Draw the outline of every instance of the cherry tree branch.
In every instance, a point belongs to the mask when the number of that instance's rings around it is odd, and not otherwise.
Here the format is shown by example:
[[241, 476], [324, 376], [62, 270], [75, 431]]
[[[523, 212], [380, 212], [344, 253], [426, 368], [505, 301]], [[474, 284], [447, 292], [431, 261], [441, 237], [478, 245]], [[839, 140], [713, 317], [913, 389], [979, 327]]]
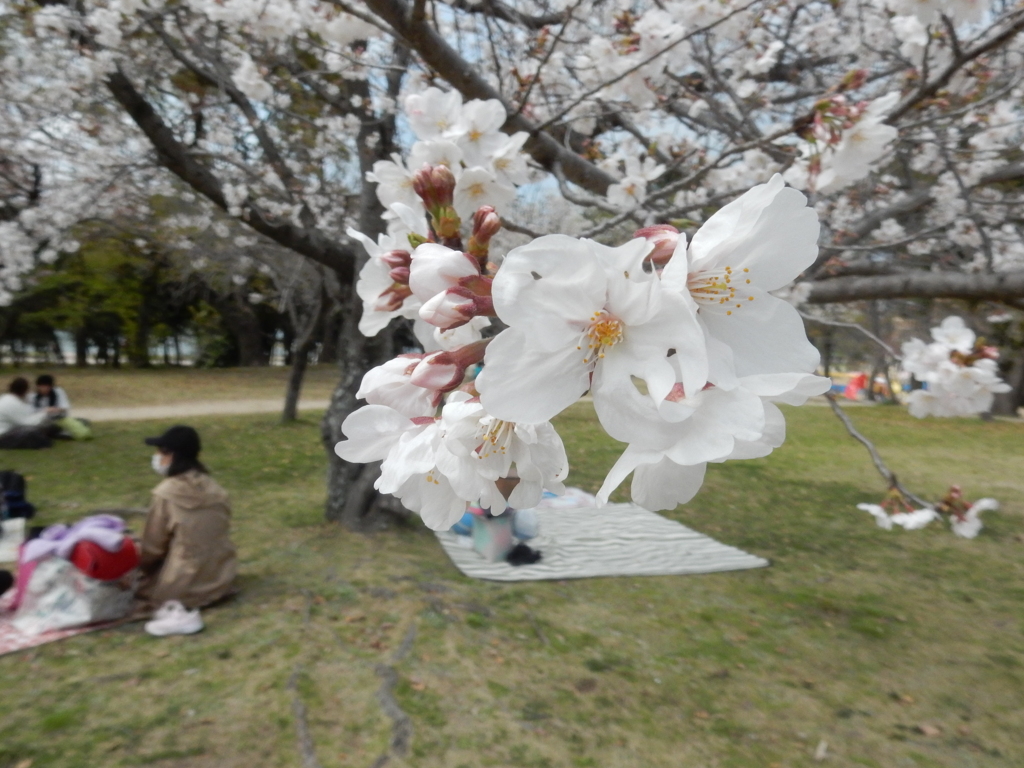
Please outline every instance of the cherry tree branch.
[[999, 273], [928, 272], [919, 271], [902, 274], [869, 276], [846, 276], [810, 281], [811, 290], [807, 303], [822, 304], [869, 299], [921, 298], [948, 298], [969, 300], [1012, 301], [1024, 298], [1024, 271]]
[[[229, 207], [220, 182], [212, 170], [189, 152], [188, 148], [179, 141], [172, 130], [121, 70], [117, 69], [109, 75], [106, 82], [107, 88], [129, 116], [146, 136], [156, 152], [159, 163], [219, 208], [228, 211]], [[355, 274], [355, 255], [352, 249], [329, 238], [318, 230], [296, 226], [290, 222], [273, 220], [249, 200], [241, 205], [243, 219], [255, 230], [281, 245], [336, 271], [342, 281], [351, 281]]]
[[846, 328], [856, 330], [867, 337], [882, 348], [887, 354], [897, 360], [902, 359], [901, 355], [897, 353], [881, 338], [858, 323], [837, 321], [820, 318], [798, 310], [799, 314], [806, 320], [823, 325], [834, 327]]
[[893, 471], [888, 468], [874, 444], [860, 432], [856, 428], [844, 410], [839, 405], [835, 395], [830, 392], [825, 394], [833, 412], [842, 423], [850, 435], [867, 449], [876, 468], [888, 484], [889, 488], [897, 491], [905, 497], [923, 508], [934, 508], [933, 504], [925, 500], [908, 490], [901, 484]]
[[514, 109], [480, 72], [478, 65], [468, 62], [425, 20], [414, 19], [406, 0], [365, 0], [365, 5], [391, 26], [412, 49], [416, 51], [424, 62], [467, 98], [474, 99], [496, 99], [502, 102], [509, 116], [502, 128], [506, 133], [525, 132], [531, 135], [523, 148], [544, 168], [549, 171], [559, 162], [567, 179], [590, 192], [603, 196], [615, 179], [592, 163], [566, 148], [552, 136]]
[[913, 109], [922, 101], [934, 96], [951, 81], [954, 76], [964, 65], [1009, 42], [1024, 30], [1024, 11], [1011, 15], [1017, 18], [1001, 32], [986, 42], [980, 43], [966, 50], [955, 50], [953, 59], [932, 81], [925, 77], [919, 88], [892, 112], [886, 121], [893, 124], [902, 116]]

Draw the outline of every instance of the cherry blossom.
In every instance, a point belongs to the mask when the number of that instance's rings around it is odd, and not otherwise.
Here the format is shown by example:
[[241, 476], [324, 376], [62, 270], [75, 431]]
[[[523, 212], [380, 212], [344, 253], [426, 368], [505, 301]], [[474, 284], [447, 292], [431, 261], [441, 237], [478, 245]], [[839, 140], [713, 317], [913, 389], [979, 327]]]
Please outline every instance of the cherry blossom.
[[820, 355], [806, 337], [802, 320], [793, 305], [768, 293], [788, 285], [817, 258], [818, 220], [803, 194], [786, 186], [778, 174], [766, 184], [757, 186], [716, 212], [697, 232], [688, 246], [682, 236], [661, 275], [663, 285], [695, 301], [698, 320], [706, 337], [711, 361], [711, 380], [720, 386], [730, 386], [735, 377], [766, 373], [814, 372]]
[[656, 403], [668, 396], [677, 376], [668, 356], [672, 349], [685, 361], [680, 375], [689, 391], [698, 391], [707, 380], [707, 359], [693, 307], [680, 295], [664, 290], [658, 278], [643, 269], [643, 262], [652, 247], [640, 237], [616, 249], [561, 235], [548, 235], [508, 252], [491, 288], [496, 315], [509, 326], [490, 343], [478, 385], [484, 407], [500, 419], [533, 423], [547, 420], [576, 401], [591, 385], [591, 376], [599, 376], [612, 387], [634, 375], [646, 382]]

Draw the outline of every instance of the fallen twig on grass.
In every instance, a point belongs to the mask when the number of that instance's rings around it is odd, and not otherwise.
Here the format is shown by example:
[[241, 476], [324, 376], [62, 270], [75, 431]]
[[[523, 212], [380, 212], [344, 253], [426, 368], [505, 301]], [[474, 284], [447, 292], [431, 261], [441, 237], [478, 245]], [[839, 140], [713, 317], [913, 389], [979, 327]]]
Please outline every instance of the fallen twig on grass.
[[401, 644], [394, 654], [390, 665], [382, 663], [376, 666], [376, 673], [382, 680], [378, 693], [378, 701], [385, 714], [392, 720], [392, 733], [388, 749], [374, 761], [371, 768], [382, 768], [390, 761], [392, 754], [401, 757], [408, 752], [412, 736], [412, 724], [410, 719], [398, 704], [394, 697], [394, 690], [399, 679], [395, 667], [410, 651], [416, 635], [416, 626], [411, 624]]
[[297, 665], [293, 670], [286, 687], [293, 693], [292, 708], [296, 726], [298, 745], [302, 761], [303, 768], [322, 768], [316, 756], [315, 746], [309, 728], [306, 716], [306, 709], [298, 690], [297, 681], [301, 670]]
[[857, 430], [848, 416], [838, 403], [834, 394], [830, 392], [825, 394], [833, 411], [843, 424], [850, 435], [865, 446], [871, 457], [876, 468], [886, 481], [890, 490], [895, 490], [904, 497], [924, 508], [932, 509], [935, 505], [926, 501], [906, 489], [898, 480], [894, 472], [888, 468], [877, 449], [872, 442]]

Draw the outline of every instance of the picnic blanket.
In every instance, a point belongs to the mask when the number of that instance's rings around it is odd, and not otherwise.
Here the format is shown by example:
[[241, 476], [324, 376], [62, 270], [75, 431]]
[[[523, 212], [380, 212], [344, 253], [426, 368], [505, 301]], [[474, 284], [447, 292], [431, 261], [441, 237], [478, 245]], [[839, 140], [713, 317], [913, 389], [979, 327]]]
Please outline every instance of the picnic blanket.
[[26, 634], [17, 629], [13, 624], [14, 612], [9, 610], [8, 606], [13, 596], [13, 589], [0, 598], [0, 656], [36, 647], [81, 634], [111, 627], [123, 623], [123, 619], [110, 621], [66, 629], [48, 631], [37, 635]]
[[677, 575], [707, 573], [766, 567], [769, 561], [718, 541], [635, 505], [627, 504], [608, 504], [602, 508], [556, 509], [536, 509], [540, 534], [528, 544], [542, 553], [542, 561], [532, 565], [512, 566], [505, 562], [490, 563], [474, 551], [460, 546], [459, 537], [449, 532], [436, 532], [437, 537], [446, 553], [464, 575], [474, 578], [501, 581], [558, 580], [604, 576]]

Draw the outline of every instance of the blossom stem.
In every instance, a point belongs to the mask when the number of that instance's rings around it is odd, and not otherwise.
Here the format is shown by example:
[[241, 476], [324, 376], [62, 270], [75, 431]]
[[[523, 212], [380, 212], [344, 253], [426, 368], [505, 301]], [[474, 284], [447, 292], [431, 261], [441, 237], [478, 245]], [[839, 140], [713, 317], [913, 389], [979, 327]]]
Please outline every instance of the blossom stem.
[[830, 392], [825, 394], [834, 413], [843, 424], [847, 431], [854, 439], [863, 444], [868, 451], [876, 468], [888, 484], [889, 489], [896, 491], [906, 498], [917, 504], [922, 508], [933, 509], [935, 505], [925, 500], [908, 490], [900, 483], [895, 474], [885, 463], [877, 449], [872, 442], [856, 429], [849, 417], [837, 402], [835, 395]]

